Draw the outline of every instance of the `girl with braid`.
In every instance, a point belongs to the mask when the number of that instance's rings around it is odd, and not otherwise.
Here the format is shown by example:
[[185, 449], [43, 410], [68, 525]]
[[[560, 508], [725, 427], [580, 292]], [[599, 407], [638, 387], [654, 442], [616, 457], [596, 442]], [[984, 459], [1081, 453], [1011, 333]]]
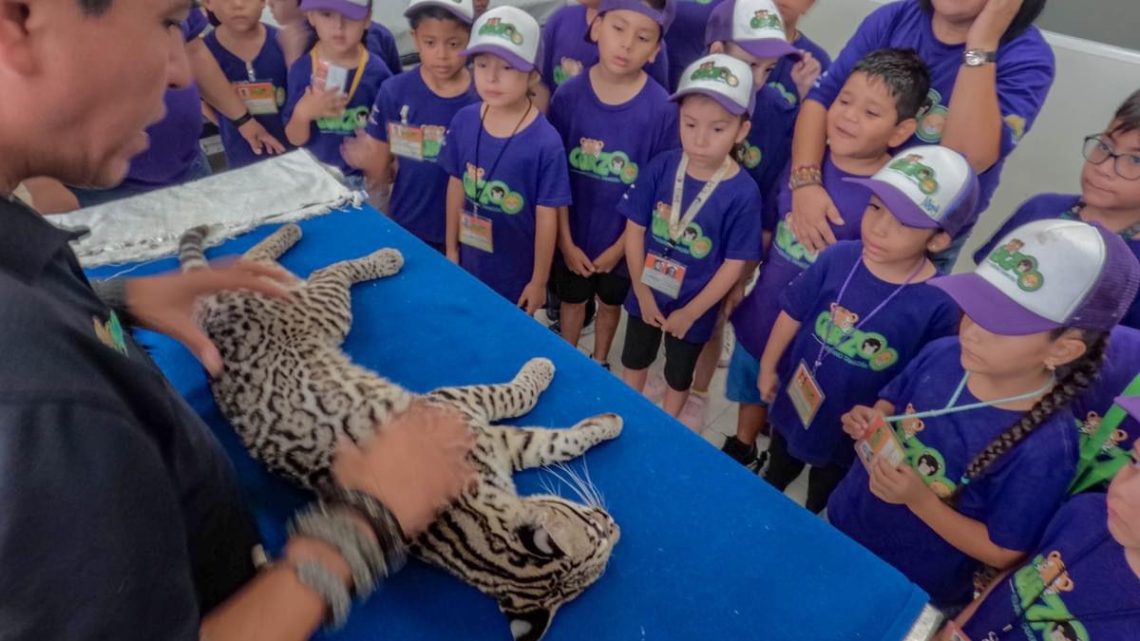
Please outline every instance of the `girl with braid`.
[[[927, 281], [950, 295], [966, 314], [957, 336], [931, 342], [880, 394], [874, 407], [857, 406], [842, 418], [845, 432], [855, 439], [863, 438], [872, 424], [883, 417], [893, 426], [906, 458], [895, 468], [883, 458], [852, 469], [829, 499], [828, 516], [833, 525], [891, 564], [928, 592], [935, 606], [954, 611], [971, 601], [974, 573], [984, 567], [1010, 568], [1035, 546], [1067, 494], [1078, 458], [1078, 438], [1070, 405], [1095, 379], [1106, 348], [1108, 334], [1126, 313], [1140, 283], [1140, 264], [1120, 237], [1102, 227], [1078, 221], [1043, 220], [1014, 229], [976, 271]], [[924, 430], [909, 436], [899, 425], [914, 419], [924, 420]], [[925, 464], [923, 475], [918, 472], [919, 461], [941, 461], [937, 469]], [[1017, 269], [1025, 260], [1031, 264], [1028, 270]]]

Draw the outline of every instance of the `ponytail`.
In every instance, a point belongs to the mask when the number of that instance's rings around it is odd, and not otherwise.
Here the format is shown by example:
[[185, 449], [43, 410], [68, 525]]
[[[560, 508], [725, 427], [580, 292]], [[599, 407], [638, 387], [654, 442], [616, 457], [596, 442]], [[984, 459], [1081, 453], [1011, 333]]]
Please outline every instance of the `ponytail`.
[[[991, 441], [968, 465], [961, 481], [946, 502], [952, 504], [969, 483], [978, 479], [997, 461], [1029, 436], [1058, 411], [1064, 409], [1093, 383], [1099, 371], [1107, 350], [1108, 332], [1085, 332], [1082, 338], [1088, 347], [1085, 354], [1067, 366], [1064, 374], [1049, 392], [1044, 396], [1014, 424]], [[1054, 339], [1064, 333], [1066, 329], [1054, 331]]]

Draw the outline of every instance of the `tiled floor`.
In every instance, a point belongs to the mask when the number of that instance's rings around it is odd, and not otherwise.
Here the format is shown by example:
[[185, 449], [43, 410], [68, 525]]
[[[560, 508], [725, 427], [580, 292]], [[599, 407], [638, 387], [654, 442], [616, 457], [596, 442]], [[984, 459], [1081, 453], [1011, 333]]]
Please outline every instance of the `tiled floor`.
[[[725, 438], [736, 434], [737, 405], [728, 401], [724, 394], [727, 368], [718, 368], [712, 380], [709, 392], [709, 406], [703, 435], [711, 447], [720, 448]], [[624, 313], [614, 341], [609, 359], [614, 375], [620, 378], [621, 373], [620, 356], [625, 334], [626, 315]], [[802, 505], [806, 496], [807, 476], [805, 472], [787, 489], [786, 494]], [[581, 338], [578, 348], [582, 351], [591, 354], [594, 344], [594, 336], [592, 333]], [[663, 366], [664, 354], [661, 353], [651, 369], [654, 374], [659, 374]], [[762, 452], [767, 447], [768, 439], [762, 436], [757, 444]]]

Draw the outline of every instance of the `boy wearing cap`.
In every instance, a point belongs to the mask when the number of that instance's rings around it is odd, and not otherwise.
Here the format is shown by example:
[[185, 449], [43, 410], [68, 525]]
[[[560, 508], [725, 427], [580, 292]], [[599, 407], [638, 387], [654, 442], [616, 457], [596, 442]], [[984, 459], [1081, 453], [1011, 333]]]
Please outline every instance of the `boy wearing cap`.
[[618, 202], [646, 164], [658, 154], [678, 146], [677, 111], [663, 87], [650, 80], [642, 66], [659, 52], [661, 37], [668, 22], [668, 15], [639, 0], [603, 0], [592, 28], [592, 38], [598, 43], [599, 61], [585, 73], [567, 80], [554, 94], [548, 116], [560, 134], [568, 154], [573, 205], [560, 211], [559, 245], [562, 257], [555, 262], [555, 285], [561, 302], [561, 329], [563, 338], [576, 346], [585, 320], [587, 301], [597, 295], [599, 302], [593, 358], [605, 367], [630, 283], [625, 267], [623, 238], [625, 219], [616, 210]]
[[874, 401], [881, 387], [902, 371], [927, 343], [954, 333], [958, 318], [952, 299], [925, 283], [938, 273], [929, 256], [942, 250], [972, 221], [978, 193], [977, 180], [965, 159], [958, 153], [938, 146], [916, 148], [896, 157], [870, 179], [847, 178], [872, 192], [861, 226], [862, 241], [840, 242], [820, 255], [817, 261], [785, 289], [780, 298], [781, 310], [760, 360], [758, 383], [762, 399], [769, 403], [772, 429], [765, 479], [782, 492], [810, 463], [807, 509], [819, 513], [853, 461], [855, 452], [843, 433], [839, 416], [853, 406]]
[[843, 417], [844, 429], [854, 440], [863, 438], [870, 423], [884, 417], [893, 427], [906, 459], [896, 467], [885, 459], [853, 468], [827, 504], [830, 523], [897, 568], [926, 591], [937, 608], [959, 608], [973, 596], [973, 574], [983, 566], [1008, 567], [1031, 551], [1067, 494], [1077, 460], [1077, 436], [1070, 406], [1097, 376], [1109, 332], [1119, 321], [1140, 284], [1140, 266], [1122, 239], [1101, 227], [1075, 221], [1046, 220], [1014, 229], [975, 272], [933, 279], [930, 284], [951, 295], [965, 315], [957, 336], [930, 343], [900, 376], [883, 389], [874, 407], [857, 406]]
[[[924, 63], [912, 51], [886, 50], [871, 53], [858, 64], [829, 113], [829, 138], [832, 143], [823, 163], [822, 182], [849, 224], [834, 228], [839, 240], [859, 240], [862, 219], [872, 193], [861, 184], [849, 182], [848, 178], [869, 177], [891, 162], [890, 149], [911, 137], [929, 88], [929, 75]], [[793, 188], [785, 168], [777, 197], [764, 200], [763, 217], [766, 234], [774, 233], [768, 258], [759, 273], [757, 283], [731, 316], [737, 342], [729, 366], [726, 395], [729, 400], [740, 404], [737, 435], [726, 439], [722, 450], [748, 467], [756, 461], [756, 438], [767, 423], [767, 410], [755, 385], [759, 371], [759, 360], [780, 310], [780, 293], [819, 256], [799, 244], [787, 226]]]
[[506, 5], [487, 11], [475, 22], [465, 55], [472, 57], [476, 89], [483, 102], [463, 108], [455, 116], [446, 135], [440, 165], [449, 175], [445, 247], [448, 258], [465, 268], [497, 292], [532, 315], [544, 302], [557, 235], [557, 208], [571, 204], [566, 155], [558, 133], [534, 105], [528, 94], [528, 85], [537, 75], [536, 63], [540, 47], [538, 23], [527, 12]]
[[302, 0], [301, 7], [318, 36], [318, 41], [307, 55], [301, 56], [291, 67], [288, 74], [288, 95], [283, 112], [288, 140], [293, 145], [306, 147], [320, 160], [343, 171], [354, 186], [363, 185], [363, 177], [360, 171], [348, 165], [341, 152], [342, 143], [359, 129], [364, 128], [381, 83], [392, 75], [381, 59], [367, 50], [362, 43], [364, 31], [370, 22], [371, 0]]
[[[545, 86], [552, 92], [568, 80], [597, 64], [599, 57], [598, 47], [592, 36], [592, 25], [597, 18], [602, 0], [583, 0], [578, 3], [563, 7], [553, 14], [544, 25], [542, 38], [544, 46], [540, 68]], [[664, 88], [668, 88], [668, 60], [663, 41], [659, 50], [644, 67], [650, 76]], [[664, 23], [662, 32], [667, 31], [672, 21], [676, 0], [639, 0], [650, 9], [668, 16]]]
[[[474, 12], [471, 0], [412, 0], [405, 12], [421, 62], [417, 68], [393, 77], [382, 85], [371, 112], [366, 131], [345, 143], [344, 156], [349, 164], [363, 171], [368, 192], [383, 199], [391, 191], [390, 205], [384, 208], [396, 222], [441, 253], [445, 252], [446, 198], [448, 175], [438, 164], [447, 127], [461, 109], [478, 101], [463, 51], [468, 43]], [[399, 161], [394, 182], [390, 184], [391, 168], [396, 157]]]
[[761, 258], [760, 220], [754, 213], [760, 198], [755, 183], [741, 169], [739, 151], [750, 125], [747, 118], [754, 94], [750, 67], [734, 58], [716, 53], [696, 61], [683, 75], [681, 86], [671, 99], [681, 102], [679, 110], [681, 149], [662, 153], [645, 167], [618, 207], [628, 219], [625, 235], [625, 254], [633, 288], [625, 303], [629, 316], [622, 357], [624, 381], [639, 392], [645, 387], [649, 367], [656, 358], [664, 334], [666, 357], [664, 411], [677, 417], [688, 395], [697, 358], [714, 327], [720, 302], [742, 275], [747, 261], [757, 261]]
[[789, 41], [802, 55], [802, 59], [782, 58], [771, 74], [769, 85], [783, 96], [790, 110], [797, 113], [800, 101], [805, 98], [819, 75], [831, 65], [830, 54], [798, 29], [799, 20], [815, 5], [815, 0], [774, 0], [784, 21], [785, 32]]
[[[302, 54], [308, 53], [317, 41], [317, 36], [308, 22], [298, 0], [268, 0], [267, 2], [274, 20], [281, 28], [279, 40], [288, 65], [292, 65]], [[381, 59], [394, 75], [402, 71], [399, 49], [394, 36], [388, 28], [379, 22], [372, 21], [368, 26], [363, 41], [366, 48]]]

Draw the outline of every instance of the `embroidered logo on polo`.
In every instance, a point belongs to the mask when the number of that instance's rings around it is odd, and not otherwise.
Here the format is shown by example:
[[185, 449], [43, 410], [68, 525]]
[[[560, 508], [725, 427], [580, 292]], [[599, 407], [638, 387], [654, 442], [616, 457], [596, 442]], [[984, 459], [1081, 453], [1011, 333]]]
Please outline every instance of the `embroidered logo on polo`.
[[316, 119], [317, 126], [320, 132], [350, 135], [367, 126], [371, 107], [367, 105], [363, 105], [347, 109], [341, 116]]
[[1025, 242], [1015, 238], [1003, 245], [998, 247], [988, 256], [987, 261], [999, 269], [1001, 273], [1014, 280], [1020, 289], [1027, 292], [1033, 292], [1038, 290], [1045, 284], [1045, 278], [1038, 268], [1038, 262], [1035, 257], [1021, 252]]
[[464, 190], [467, 197], [472, 200], [477, 200], [479, 206], [497, 208], [507, 214], [516, 214], [522, 210], [525, 205], [525, 201], [522, 195], [511, 190], [505, 182], [499, 180], [485, 181], [485, 170], [471, 163], [467, 163], [463, 179]]
[[709, 80], [717, 81], [725, 84], [730, 87], [738, 87], [740, 80], [726, 67], [717, 66], [714, 61], [710, 60], [701, 64], [690, 76], [690, 81]]
[[509, 41], [517, 46], [521, 46], [524, 42], [524, 38], [521, 32], [513, 24], [506, 22], [502, 22], [501, 18], [495, 17], [488, 20], [479, 30], [478, 35], [482, 36], [486, 35], [501, 38]]
[[940, 92], [932, 88], [928, 95], [928, 107], [919, 114], [916, 135], [919, 139], [927, 143], [936, 144], [941, 141], [948, 114], [948, 108], [942, 104], [942, 96]]
[[785, 220], [780, 220], [776, 228], [774, 245], [780, 255], [800, 268], [805, 269], [815, 262], [820, 252], [810, 251], [798, 241]]
[[783, 26], [779, 15], [770, 11], [765, 9], [761, 9], [756, 11], [750, 21], [750, 27], [753, 29], [762, 29], [767, 28], [783, 30]]
[[555, 86], [559, 86], [568, 80], [580, 74], [583, 69], [582, 63], [578, 60], [566, 57], [562, 57], [558, 65], [556, 65], [553, 71], [553, 78]]
[[1090, 634], [1083, 624], [1067, 607], [1063, 595], [1070, 593], [1077, 587], [1065, 564], [1063, 554], [1058, 550], [1054, 550], [1045, 555], [1039, 555], [1013, 575], [1012, 582], [1016, 596], [1012, 604], [1023, 631], [1029, 638], [1053, 641], [1090, 641]]
[[[926, 429], [924, 421], [918, 418], [900, 420], [894, 427], [895, 432], [903, 446], [907, 462], [917, 473], [930, 490], [939, 498], [947, 498], [954, 492], [957, 486], [946, 474], [946, 464], [943, 455], [936, 449], [925, 445], [917, 435]], [[908, 403], [904, 414], [914, 414], [918, 411], [913, 404]]]
[[98, 339], [105, 345], [110, 348], [115, 350], [125, 356], [128, 354], [123, 328], [117, 315], [114, 311], [111, 311], [109, 318], [106, 322], [100, 321], [99, 317], [92, 316], [93, 324], [95, 333]]
[[638, 176], [639, 168], [637, 164], [630, 161], [628, 154], [620, 150], [604, 151], [604, 141], [582, 137], [580, 141], [580, 145], [572, 149], [569, 154], [568, 161], [571, 169], [590, 176], [612, 182], [620, 182], [626, 185], [632, 184]]
[[1010, 127], [1013, 141], [1016, 144], [1020, 142], [1026, 133], [1027, 126], [1027, 122], [1025, 118], [1017, 115], [1008, 115], [1003, 118], [1003, 122]]
[[[713, 247], [713, 243], [711, 239], [703, 235], [703, 231], [700, 225], [691, 221], [682, 233], [675, 246], [676, 250], [686, 253], [698, 259], [702, 259], [710, 253]], [[663, 244], [670, 244], [669, 223], [671, 212], [671, 206], [659, 200], [654, 211], [651, 226], [651, 231], [655, 238]]]
[[821, 311], [817, 318], [814, 330], [816, 335], [833, 355], [852, 365], [878, 372], [895, 364], [898, 360], [898, 352], [890, 346], [886, 337], [879, 333], [857, 329], [859, 315], [833, 302], [828, 310]]

